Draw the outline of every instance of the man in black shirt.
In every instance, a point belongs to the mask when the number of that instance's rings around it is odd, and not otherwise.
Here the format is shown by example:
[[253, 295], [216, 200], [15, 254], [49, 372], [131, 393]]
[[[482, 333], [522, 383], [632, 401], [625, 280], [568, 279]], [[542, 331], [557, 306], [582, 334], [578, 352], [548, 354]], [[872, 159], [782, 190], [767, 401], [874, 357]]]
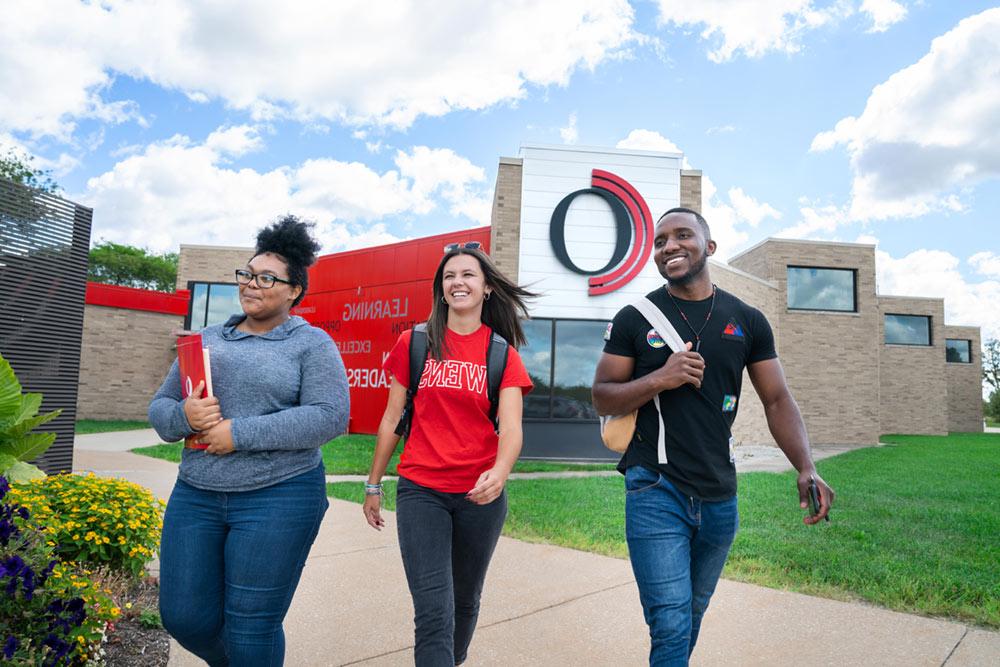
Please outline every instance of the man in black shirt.
[[[686, 665], [696, 643], [702, 617], [723, 567], [738, 524], [735, 463], [730, 429], [738, 411], [743, 371], [745, 367], [765, 409], [766, 419], [774, 439], [798, 472], [797, 488], [801, 507], [806, 508], [810, 479], [817, 483], [821, 505], [819, 513], [803, 520], [812, 525], [826, 517], [835, 493], [816, 473], [801, 415], [788, 387], [775, 351], [772, 330], [762, 313], [711, 283], [706, 259], [717, 249], [704, 218], [692, 209], [677, 208], [667, 211], [656, 224], [653, 260], [667, 284], [646, 296], [665, 314], [688, 348], [675, 353], [632, 305], [619, 310], [605, 336], [606, 344], [596, 370], [592, 397], [599, 414], [622, 414], [638, 409], [635, 435], [618, 466], [626, 481], [626, 534], [631, 560], [651, 638], [650, 665]], [[660, 428], [665, 428], [664, 447], [657, 445]], [[652, 401], [659, 395], [660, 414]]]

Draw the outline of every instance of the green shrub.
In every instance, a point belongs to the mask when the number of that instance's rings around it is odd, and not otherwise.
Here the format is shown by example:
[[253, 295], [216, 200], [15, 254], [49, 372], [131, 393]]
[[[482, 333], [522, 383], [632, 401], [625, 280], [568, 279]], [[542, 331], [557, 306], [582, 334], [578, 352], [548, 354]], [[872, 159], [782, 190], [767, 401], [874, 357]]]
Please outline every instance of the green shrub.
[[22, 388], [8, 362], [0, 355], [0, 473], [10, 482], [17, 482], [44, 477], [44, 472], [28, 462], [44, 453], [55, 440], [55, 433], [30, 433], [33, 429], [50, 421], [60, 414], [60, 410], [44, 414], [38, 414], [43, 395], [36, 393], [22, 393]]
[[34, 522], [48, 534], [51, 545], [61, 559], [126, 571], [137, 577], [145, 566], [154, 556], [158, 548], [162, 522], [163, 501], [157, 499], [144, 487], [122, 479], [97, 477], [93, 475], [62, 474], [31, 481], [12, 490], [12, 499], [32, 512]]

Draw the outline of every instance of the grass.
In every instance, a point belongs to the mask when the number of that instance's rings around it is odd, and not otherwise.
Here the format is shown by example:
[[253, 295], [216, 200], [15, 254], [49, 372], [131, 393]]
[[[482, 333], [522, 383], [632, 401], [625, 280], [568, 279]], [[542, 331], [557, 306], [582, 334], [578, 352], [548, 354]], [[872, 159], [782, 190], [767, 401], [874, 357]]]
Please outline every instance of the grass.
[[148, 429], [152, 427], [148, 422], [142, 421], [114, 420], [77, 420], [75, 424], [75, 433], [80, 434], [89, 434], [144, 429]]
[[[883, 447], [853, 451], [818, 463], [819, 471], [838, 493], [831, 523], [810, 527], [801, 524], [802, 513], [792, 492], [794, 473], [746, 473], [739, 475], [741, 528], [724, 573], [728, 578], [842, 600], [861, 600], [900, 611], [943, 617], [1000, 629], [1000, 515], [994, 504], [1000, 496], [1000, 434], [953, 434], [949, 436], [885, 436]], [[623, 526], [624, 496], [621, 478], [595, 478], [509, 481], [510, 510], [505, 535], [619, 557], [627, 557]], [[330, 496], [361, 502], [360, 484], [329, 484]], [[387, 488], [388, 502], [395, 490]]]
[[[321, 450], [327, 474], [345, 474], [364, 475], [368, 473], [375, 446], [375, 437], [371, 435], [361, 435], [353, 434], [340, 437], [325, 444]], [[579, 464], [527, 461], [519, 461], [514, 468], [515, 472], [589, 471], [596, 470], [614, 470], [614, 464]], [[178, 444], [163, 444], [131, 450], [136, 453], [176, 462], [180, 462], [182, 446]], [[386, 474], [395, 475], [402, 447], [400, 443], [391, 459]]]

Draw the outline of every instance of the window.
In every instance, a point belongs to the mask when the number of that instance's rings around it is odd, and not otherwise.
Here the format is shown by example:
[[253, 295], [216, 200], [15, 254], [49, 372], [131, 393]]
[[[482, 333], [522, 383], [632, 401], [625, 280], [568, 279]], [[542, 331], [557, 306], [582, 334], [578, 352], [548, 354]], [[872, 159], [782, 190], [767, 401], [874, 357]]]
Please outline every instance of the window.
[[242, 312], [239, 300], [237, 284], [188, 282], [188, 287], [191, 291], [190, 309], [185, 329], [196, 331], [208, 326], [225, 322], [232, 315]]
[[856, 271], [852, 269], [830, 269], [788, 266], [787, 271], [787, 305], [789, 309], [852, 312], [856, 312]]
[[931, 345], [930, 330], [930, 316], [909, 315], [885, 314], [885, 344], [927, 346]]
[[946, 339], [946, 362], [955, 363], [972, 363], [971, 356], [971, 341], [960, 339]]
[[607, 321], [533, 319], [522, 322], [527, 342], [518, 350], [534, 386], [533, 391], [525, 397], [523, 416], [530, 419], [597, 420], [598, 415], [591, 401], [592, 383], [597, 364], [603, 349], [603, 335], [607, 328]]
[[602, 352], [603, 335], [607, 327], [607, 321], [583, 321], [561, 320], [555, 322], [554, 373], [551, 417], [555, 419], [598, 419], [598, 414], [591, 401], [591, 389], [596, 366]]
[[523, 416], [527, 418], [549, 418], [551, 406], [552, 344], [553, 320], [531, 320], [521, 322], [528, 342], [518, 350], [535, 388], [524, 398]]

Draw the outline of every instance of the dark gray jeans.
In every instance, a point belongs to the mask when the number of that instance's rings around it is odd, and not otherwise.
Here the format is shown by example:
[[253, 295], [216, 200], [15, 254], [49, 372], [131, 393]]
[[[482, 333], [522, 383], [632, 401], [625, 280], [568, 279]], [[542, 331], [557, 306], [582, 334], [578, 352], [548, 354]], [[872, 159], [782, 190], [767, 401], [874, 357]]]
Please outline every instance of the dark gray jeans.
[[480, 598], [487, 569], [500, 535], [507, 511], [506, 490], [489, 505], [478, 505], [466, 500], [465, 494], [439, 492], [400, 477], [397, 489], [397, 525], [401, 554], [415, 610], [415, 662], [418, 667], [452, 667], [464, 661], [478, 618]]

